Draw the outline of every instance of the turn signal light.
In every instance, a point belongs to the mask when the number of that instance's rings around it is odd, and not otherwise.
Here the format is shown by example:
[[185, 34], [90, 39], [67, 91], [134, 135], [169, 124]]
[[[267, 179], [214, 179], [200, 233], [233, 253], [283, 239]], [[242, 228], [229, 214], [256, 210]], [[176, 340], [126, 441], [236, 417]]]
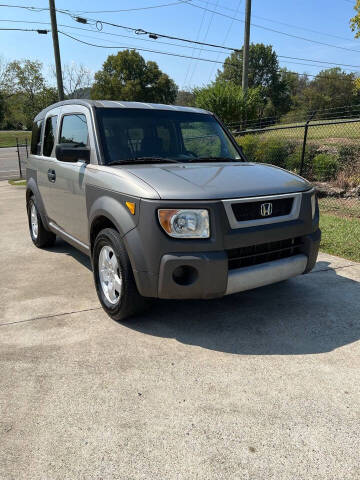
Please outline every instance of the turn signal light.
[[128, 202], [127, 200], [126, 205], [128, 209], [132, 215], [135, 215], [135, 203], [133, 202]]

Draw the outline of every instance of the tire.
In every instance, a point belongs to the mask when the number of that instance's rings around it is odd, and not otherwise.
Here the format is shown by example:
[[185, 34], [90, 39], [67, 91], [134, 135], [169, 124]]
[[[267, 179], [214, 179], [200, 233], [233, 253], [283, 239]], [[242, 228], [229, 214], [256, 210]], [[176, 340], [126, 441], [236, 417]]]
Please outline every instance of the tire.
[[50, 247], [54, 245], [56, 238], [55, 234], [45, 229], [40, 215], [38, 210], [34, 196], [31, 196], [28, 202], [27, 206], [28, 220], [31, 239], [36, 247], [41, 248]]
[[101, 304], [106, 313], [113, 319], [117, 321], [126, 319], [140, 313], [145, 310], [149, 302], [139, 294], [137, 288], [129, 258], [123, 243], [119, 234], [115, 229], [107, 228], [99, 232], [96, 238], [93, 250], [93, 268], [94, 278], [97, 294]]

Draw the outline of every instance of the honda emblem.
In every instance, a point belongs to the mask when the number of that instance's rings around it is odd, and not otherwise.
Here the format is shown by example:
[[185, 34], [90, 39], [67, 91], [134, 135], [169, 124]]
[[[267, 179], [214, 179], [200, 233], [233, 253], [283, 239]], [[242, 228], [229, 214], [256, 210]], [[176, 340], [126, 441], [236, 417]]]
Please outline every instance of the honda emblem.
[[271, 216], [272, 212], [272, 203], [263, 203], [260, 208], [260, 212], [263, 217], [266, 217]]

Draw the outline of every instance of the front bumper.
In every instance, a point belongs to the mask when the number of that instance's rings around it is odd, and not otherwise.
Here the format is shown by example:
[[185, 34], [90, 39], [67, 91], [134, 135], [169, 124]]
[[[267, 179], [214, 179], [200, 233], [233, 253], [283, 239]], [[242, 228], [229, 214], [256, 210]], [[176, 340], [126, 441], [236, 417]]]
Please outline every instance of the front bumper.
[[228, 257], [226, 252], [206, 252], [189, 255], [185, 254], [167, 254], [162, 257], [160, 268], [158, 294], [159, 298], [175, 299], [214, 298], [263, 286], [282, 281], [300, 274], [309, 272], [315, 265], [319, 248], [321, 233], [318, 229], [314, 234], [305, 236], [302, 243], [301, 252], [285, 258], [239, 268], [228, 269]]
[[[177, 201], [167, 202], [160, 200], [141, 200], [138, 210], [139, 214], [138, 225], [123, 237], [130, 259], [139, 292], [142, 296], [172, 299], [183, 299], [214, 298], [272, 283], [278, 282], [296, 275], [308, 272], [314, 267], [318, 252], [321, 234], [318, 227], [319, 213], [317, 208], [313, 219], [311, 215], [310, 192], [303, 192], [298, 218], [278, 223], [252, 226], [247, 228], [231, 228], [222, 201]], [[210, 217], [211, 238], [198, 240], [175, 239], [167, 236], [160, 226], [157, 217], [157, 208], [208, 208]], [[300, 246], [288, 255], [270, 256], [250, 264], [231, 259], [232, 254], [238, 255], [237, 250], [256, 247], [256, 256], [264, 243], [287, 242], [290, 238], [300, 242]]]

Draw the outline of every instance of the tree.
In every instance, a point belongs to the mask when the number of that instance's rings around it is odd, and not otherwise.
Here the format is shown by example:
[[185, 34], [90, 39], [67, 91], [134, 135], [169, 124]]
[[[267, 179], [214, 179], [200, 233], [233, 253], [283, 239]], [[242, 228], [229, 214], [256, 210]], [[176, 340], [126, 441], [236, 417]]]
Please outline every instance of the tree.
[[134, 50], [125, 50], [114, 55], [110, 55], [104, 63], [102, 70], [95, 73], [95, 81], [91, 91], [91, 98], [96, 99], [120, 100], [150, 102], [161, 103], [174, 103], [176, 98], [177, 90], [176, 83], [161, 71], [156, 63], [152, 61], [146, 61], [139, 53]]
[[219, 116], [225, 123], [238, 122], [240, 124], [245, 117], [249, 120], [256, 117], [261, 100], [259, 88], [249, 88], [245, 99], [242, 88], [233, 82], [217, 81], [203, 88], [194, 89], [195, 101], [196, 106], [213, 112]]
[[305, 105], [309, 111], [319, 111], [331, 109], [334, 113], [336, 108], [351, 105], [359, 102], [359, 94], [356, 90], [356, 86], [355, 82], [356, 78], [354, 73], [345, 73], [339, 67], [322, 70], [308, 85], [303, 91], [299, 99], [299, 104]]
[[2, 59], [4, 58], [0, 57], [0, 128], [2, 128], [5, 115], [6, 104], [5, 101], [5, 95], [3, 90], [4, 88], [3, 81], [5, 72], [7, 67], [6, 62]]
[[3, 121], [5, 116], [5, 103], [4, 98], [1, 92], [0, 93], [0, 127], [1, 129], [3, 125]]
[[356, 0], [356, 2], [354, 8], [354, 9], [356, 13], [350, 20], [350, 26], [352, 31], [355, 32], [355, 38], [359, 38], [360, 36], [360, 0]]
[[[277, 54], [273, 49], [271, 45], [266, 46], [261, 43], [256, 44], [251, 44], [249, 48], [249, 65], [248, 82], [249, 88], [255, 88], [259, 87], [262, 98], [263, 108], [261, 114], [278, 114], [285, 113], [289, 107], [289, 100], [290, 96], [288, 88], [281, 75]], [[226, 58], [224, 64], [222, 71], [218, 70], [217, 80], [234, 82], [237, 85], [241, 86], [242, 82], [242, 71], [243, 67], [242, 50], [236, 51]]]
[[195, 96], [193, 91], [187, 90], [179, 90], [176, 99], [175, 104], [181, 106], [195, 106]]
[[[74, 62], [69, 64], [65, 64], [62, 69], [64, 91], [66, 98], [70, 99], [75, 98], [90, 98], [90, 90], [92, 82], [92, 74], [90, 70], [82, 64], [78, 64]], [[52, 68], [52, 75], [56, 80], [56, 70], [54, 65]]]
[[48, 86], [45, 81], [42, 71], [42, 63], [38, 61], [25, 60], [21, 61], [16, 61], [9, 62], [3, 75], [2, 86], [3, 84], [3, 92], [7, 99], [7, 108], [9, 116], [16, 127], [23, 126], [30, 128], [34, 117], [40, 110], [57, 101], [57, 94], [56, 89]]

